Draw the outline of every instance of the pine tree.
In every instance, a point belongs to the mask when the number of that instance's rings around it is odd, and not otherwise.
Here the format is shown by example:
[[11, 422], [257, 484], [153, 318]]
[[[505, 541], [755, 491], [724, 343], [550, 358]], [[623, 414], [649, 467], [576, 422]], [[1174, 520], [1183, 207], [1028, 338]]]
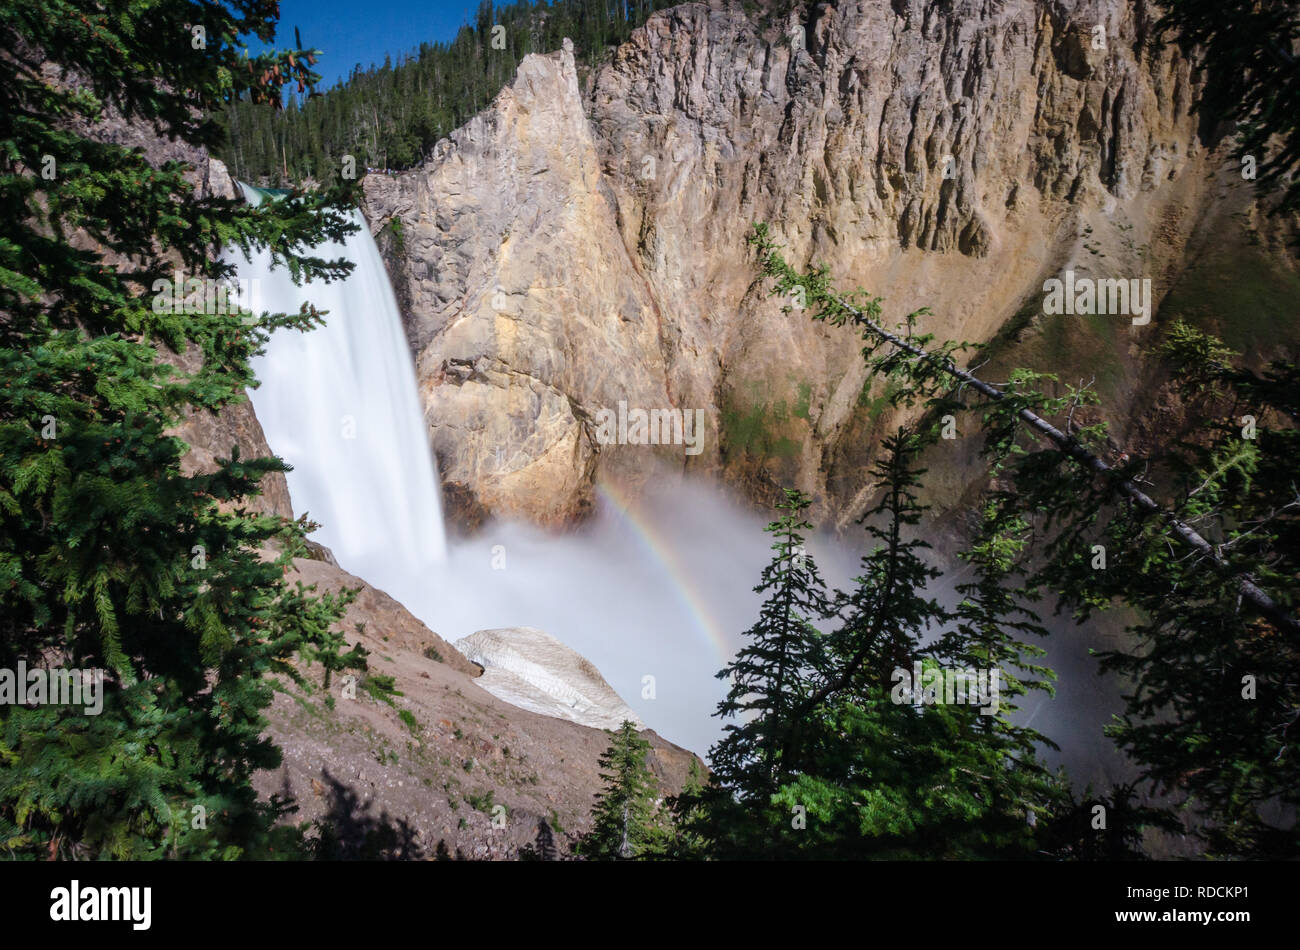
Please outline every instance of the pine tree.
[[[1106, 730], [1140, 766], [1147, 789], [1183, 805], [1181, 813], [1214, 854], [1246, 857], [1279, 857], [1300, 854], [1300, 833], [1284, 816], [1297, 802], [1298, 765], [1289, 753], [1299, 700], [1300, 651], [1294, 631], [1286, 622], [1300, 568], [1300, 515], [1291, 460], [1300, 444], [1300, 378], [1293, 363], [1277, 362], [1262, 376], [1234, 367], [1234, 355], [1215, 339], [1183, 324], [1173, 324], [1161, 348], [1192, 425], [1152, 458], [1132, 457], [1112, 480], [1142, 472], [1162, 500], [1158, 518], [1148, 507], [1117, 503], [1112, 483], [1076, 466], [1060, 451], [1019, 444], [1005, 410], [994, 409], [995, 428], [1006, 434], [996, 452], [1009, 459], [1006, 510], [1035, 521], [1042, 559], [1031, 581], [1052, 588], [1081, 621], [1122, 602], [1137, 611], [1123, 647], [1100, 653], [1102, 672], [1119, 672], [1130, 685], [1125, 714]], [[1268, 613], [1252, 608], [1243, 596], [1243, 580], [1276, 598]], [[1025, 391], [1030, 403], [1059, 410], [1063, 402]], [[1191, 526], [1204, 545], [1189, 551], [1181, 533]]]
[[837, 597], [836, 612], [846, 619], [831, 639], [837, 672], [819, 691], [809, 706], [834, 693], [853, 692], [859, 682], [886, 683], [894, 669], [905, 668], [913, 661], [927, 632], [945, 622], [949, 616], [933, 597], [926, 596], [927, 586], [942, 573], [924, 560], [921, 554], [931, 546], [916, 533], [926, 509], [916, 498], [924, 470], [913, 465], [926, 440], [912, 431], [901, 431], [883, 440], [880, 459], [872, 469], [881, 500], [859, 520], [877, 546], [861, 560], [862, 572], [855, 580], [856, 588]]
[[1044, 850], [1057, 860], [1132, 861], [1145, 860], [1147, 856], [1143, 846], [1147, 828], [1177, 834], [1183, 827], [1169, 810], [1140, 804], [1136, 783], [1114, 784], [1108, 794], [1101, 797], [1088, 792], [1063, 804], [1056, 815], [1050, 816], [1042, 837]]
[[707, 791], [704, 774], [699, 760], [692, 756], [686, 780], [680, 793], [665, 800], [659, 822], [663, 834], [653, 856], [671, 860], [700, 860], [708, 856], [708, 843], [700, 832], [706, 821], [704, 801]]
[[[1219, 341], [1183, 325], [1171, 326], [1162, 347], [1193, 424], [1162, 456], [1104, 461], [1105, 424], [1075, 425], [1075, 411], [1098, 400], [1086, 389], [1061, 388], [1053, 375], [1016, 368], [995, 388], [955, 363], [956, 343], [933, 347], [931, 337], [914, 335], [912, 317], [896, 332], [882, 327], [880, 300], [861, 290], [846, 295], [833, 290], [826, 266], [803, 275], [784, 262], [762, 224], [750, 236], [777, 295], [802, 286], [816, 318], [861, 329], [871, 370], [890, 376], [903, 400], [922, 401], [927, 412], [978, 410], [997, 489], [991, 500], [1035, 559], [1024, 590], [1051, 589], [1079, 620], [1119, 602], [1137, 609], [1138, 621], [1129, 628], [1130, 645], [1102, 655], [1102, 671], [1120, 671], [1133, 685], [1124, 718], [1106, 731], [1141, 765], [1148, 786], [1185, 801], [1212, 852], [1240, 856], [1293, 856], [1300, 852], [1300, 829], [1292, 819], [1300, 783], [1292, 750], [1300, 701], [1300, 629], [1294, 592], [1300, 573], [1300, 505], [1296, 500], [1293, 459], [1300, 444], [1300, 375], [1293, 361], [1277, 361], [1262, 375], [1240, 368]], [[942, 648], [949, 658], [974, 650], [1003, 657], [1026, 674], [1036, 672], [1003, 652], [1027, 654], [1018, 635], [1033, 630], [999, 593], [1004, 555], [995, 548], [978, 553], [994, 586], [980, 581], [960, 610], [965, 644], [949, 639]], [[1259, 117], [1286, 135], [1288, 119], [1266, 112]], [[1023, 747], [1025, 739], [1001, 725], [1001, 740]], [[1281, 150], [1277, 167], [1294, 167], [1294, 155]], [[1008, 634], [988, 635], [998, 625]]]
[[[1300, 805], [1300, 756], [1294, 752], [1300, 733], [1300, 640], [1245, 612], [1233, 578], [1208, 569], [1196, 559], [1171, 555], [1168, 524], [1152, 524], [1121, 508], [1103, 522], [1109, 569], [1084, 572], [1071, 563], [1059, 574], [1059, 582], [1076, 586], [1094, 601], [1122, 599], [1139, 608], [1141, 619], [1128, 629], [1134, 645], [1102, 654], [1103, 668], [1117, 671], [1134, 683], [1123, 718], [1108, 730], [1142, 767], [1144, 777], [1156, 788], [1190, 796], [1188, 804], [1212, 853], [1242, 857], [1291, 859], [1300, 856], [1300, 828], [1291, 816]], [[1196, 425], [1161, 459], [1145, 460], [1169, 485], [1177, 518], [1198, 525], [1235, 571], [1244, 572], [1294, 605], [1300, 572], [1300, 507], [1294, 461], [1300, 451], [1300, 369], [1291, 361], [1275, 362], [1262, 376], [1235, 366], [1235, 355], [1214, 338], [1182, 324], [1172, 326], [1162, 350]]]
[[[231, 130], [231, 143], [221, 155], [242, 178], [262, 184], [286, 186], [310, 173], [321, 180], [336, 173], [337, 155], [355, 155], [358, 167], [407, 168], [423, 160], [440, 137], [461, 126], [513, 78], [519, 61], [525, 53], [557, 51], [565, 37], [572, 39], [579, 64], [590, 64], [604, 55], [609, 45], [621, 42], [654, 11], [675, 5], [676, 0], [648, 0], [631, 8], [629, 17], [623, 5], [590, 4], [589, 0], [522, 0], [500, 8], [485, 0], [477, 7], [472, 24], [467, 22], [449, 42], [422, 43], [415, 54], [386, 59], [382, 66], [358, 67], [344, 80], [324, 92], [305, 84], [306, 98], [297, 109], [274, 110], [265, 98], [240, 97], [226, 108], [225, 119]], [[505, 49], [491, 47], [492, 28], [499, 25], [505, 29]]]
[[1032, 530], [1024, 517], [1009, 513], [1006, 499], [995, 494], [985, 506], [975, 538], [959, 556], [973, 568], [975, 578], [955, 588], [962, 598], [952, 614], [954, 628], [940, 637], [930, 652], [950, 668], [997, 669], [1000, 677], [998, 711], [980, 723], [1009, 749], [1028, 758], [1040, 747], [1056, 748], [1055, 744], [1041, 733], [1012, 723], [1012, 714], [1018, 709], [1017, 698], [1035, 690], [1054, 695], [1055, 672], [1034, 660], [1044, 655], [1044, 648], [1021, 638], [1028, 636], [1047, 638], [1048, 630], [1038, 620], [1032, 605], [1040, 596], [1034, 585], [1024, 583]]
[[[928, 545], [915, 536], [928, 508], [916, 499], [924, 470], [916, 467], [916, 458], [928, 439], [902, 430], [885, 441], [875, 471], [881, 501], [862, 519], [877, 545], [865, 558], [854, 590], [836, 597], [843, 624], [834, 634], [822, 685], [798, 710], [801, 770], [772, 797], [774, 815], [801, 820], [779, 836], [791, 854], [824, 858], [1024, 857], [1036, 852], [1036, 819], [1057, 809], [1064, 791], [1034, 758], [1033, 735], [1012, 728], [1003, 709], [972, 702], [951, 703], [943, 691], [925, 698], [922, 684], [940, 676], [966, 672], [968, 661], [1003, 682], [1005, 664], [1021, 660], [1017, 649], [989, 650], [989, 643], [1004, 643], [1019, 608], [1012, 600], [985, 596], [977, 610], [968, 601], [951, 614], [927, 594], [929, 584], [944, 575], [921, 558]], [[927, 631], [955, 622], [955, 627], [929, 646], [925, 643]], [[919, 668], [922, 682], [907, 682]], [[987, 593], [990, 583], [972, 585]]]
[[[304, 552], [302, 524], [248, 511], [263, 476], [286, 468], [275, 458], [245, 459], [233, 448], [211, 474], [182, 475], [186, 444], [168, 434], [190, 408], [213, 413], [241, 399], [253, 378], [248, 362], [277, 327], [308, 329], [320, 322], [316, 312], [254, 315], [160, 305], [155, 281], [169, 282], [176, 268], [210, 283], [233, 276], [217, 256], [222, 249], [266, 244], [295, 277], [340, 277], [350, 266], [293, 250], [343, 236], [352, 225], [337, 209], [350, 198], [343, 188], [252, 208], [236, 200], [198, 196], [180, 161], [153, 166], [99, 124], [110, 116], [209, 150], [222, 144], [222, 127], [212, 116], [236, 96], [276, 102], [283, 84], [313, 77], [308, 50], [269, 52], [248, 58], [237, 44], [241, 35], [273, 36], [276, 3], [266, 0], [195, 6], [175, 0], [136, 4], [120, 15], [91, 0], [13, 0], [0, 11], [0, 207], [0, 590], [0, 665], [103, 670], [103, 709], [97, 716], [67, 705], [0, 705], [0, 844], [7, 854], [29, 857], [264, 857], [298, 853], [302, 842], [296, 828], [275, 829], [286, 803], [257, 801], [252, 774], [280, 762], [263, 718], [277, 680], [302, 680], [292, 662], [300, 649], [318, 642], [343, 613], [344, 597], [317, 597], [284, 581], [293, 556]], [[197, 371], [183, 371], [177, 353], [199, 358]], [[48, 79], [50, 64], [67, 69], [59, 82]]]
[[811, 501], [801, 491], [786, 489], [785, 500], [776, 507], [785, 514], [765, 529], [773, 535], [772, 557], [755, 592], [766, 595], [756, 623], [744, 634], [747, 643], [717, 676], [731, 683], [715, 714], [723, 719], [743, 718], [741, 722], [724, 725], [724, 737], [709, 752], [716, 781], [734, 791], [742, 801], [766, 799], [784, 776], [798, 767], [797, 752], [790, 740], [796, 728], [795, 712], [813, 687], [815, 673], [822, 665], [824, 647], [822, 633], [814, 626], [828, 613], [829, 603], [818, 567], [804, 545], [804, 533], [813, 527], [803, 517]]
[[[941, 574], [921, 558], [927, 544], [914, 536], [927, 508], [916, 499], [922, 473], [914, 461], [927, 439], [904, 431], [886, 440], [876, 471], [880, 501], [861, 519], [878, 545], [864, 557], [854, 590], [827, 597], [814, 562], [802, 551], [806, 497], [788, 491], [785, 517], [768, 527], [778, 538], [758, 591], [769, 594], [747, 644], [721, 675], [736, 677], [720, 715], [748, 714], [710, 751], [714, 772], [709, 787], [685, 791], [673, 801], [678, 851], [722, 858], [1002, 857], [1034, 854], [1037, 841], [1036, 820], [1062, 807], [1064, 789], [1034, 758], [1033, 733], [1014, 729], [1003, 714], [974, 705], [917, 705], [892, 688], [901, 670], [941, 674], [940, 658], [979, 658], [987, 665], [1023, 663], [1014, 635], [1020, 607], [993, 594], [994, 581], [978, 581], [976, 601], [949, 615], [926, 591]], [[958, 627], [939, 639], [943, 650], [925, 646], [926, 633], [954, 619]], [[838, 616], [842, 624], [824, 637], [815, 624]], [[1000, 578], [987, 546], [974, 557]], [[1007, 631], [999, 625], [998, 610], [1008, 615]]]
[[597, 793], [593, 812], [593, 828], [582, 840], [577, 850], [583, 856], [598, 860], [625, 860], [639, 857], [652, 840], [653, 832], [651, 820], [654, 813], [656, 784], [646, 759], [651, 745], [638, 734], [634, 723], [625, 720], [617, 731], [612, 732], [611, 744], [599, 759], [603, 789]]

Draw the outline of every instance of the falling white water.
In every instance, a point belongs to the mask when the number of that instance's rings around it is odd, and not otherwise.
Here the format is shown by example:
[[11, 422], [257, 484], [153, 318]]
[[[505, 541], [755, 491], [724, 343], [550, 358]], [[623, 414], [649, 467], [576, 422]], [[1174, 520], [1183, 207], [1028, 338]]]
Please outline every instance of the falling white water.
[[[317, 257], [345, 257], [357, 266], [345, 282], [294, 284], [283, 268], [271, 270], [268, 252], [247, 260], [236, 250], [230, 257], [242, 282], [251, 279], [248, 303], [255, 312], [296, 312], [305, 300], [327, 311], [325, 326], [306, 333], [278, 329], [252, 368], [261, 384], [249, 393], [271, 450], [294, 467], [287, 477], [294, 511], [322, 525], [312, 537], [332, 550], [341, 567], [392, 596], [443, 638], [453, 642], [485, 628], [537, 626], [591, 661], [644, 720], [666, 737], [704, 754], [721, 727], [711, 715], [724, 689], [714, 675], [734, 647], [705, 625], [736, 635], [750, 624], [757, 604], [751, 589], [767, 550], [760, 518], [742, 514], [706, 486], [661, 485], [645, 515], [663, 534], [663, 553], [648, 557], [645, 539], [602, 500], [588, 528], [559, 537], [523, 524], [497, 523], [447, 549], [439, 503], [439, 484], [418, 400], [415, 376], [396, 303], [377, 249], [359, 212], [353, 215], [361, 229], [342, 243], [314, 248]], [[670, 568], [677, 561], [701, 581], [693, 602], [675, 590]], [[240, 185], [251, 204], [264, 200], [261, 191]], [[645, 677], [655, 678], [657, 693], [646, 693]]]
[[[435, 466], [417, 394], [414, 369], [396, 302], [377, 248], [360, 211], [351, 212], [360, 229], [341, 242], [318, 246], [314, 252], [327, 260], [343, 256], [357, 265], [345, 281], [293, 283], [285, 267], [271, 269], [269, 251], [255, 252], [250, 262], [236, 250], [230, 258], [242, 279], [250, 278], [254, 311], [296, 312], [305, 300], [326, 311], [325, 326], [308, 332], [278, 329], [252, 367], [261, 384], [249, 394], [272, 450], [294, 467], [287, 477], [295, 515], [307, 514], [322, 527], [311, 537], [331, 549], [341, 566], [401, 600], [416, 595], [420, 582], [445, 556], [445, 538]], [[263, 200], [260, 191], [241, 184], [246, 199], [255, 204]]]
[[[293, 284], [284, 268], [270, 271], [268, 254], [230, 257], [242, 279], [251, 278], [254, 311], [296, 312], [305, 299], [328, 311], [325, 326], [309, 332], [278, 330], [253, 368], [262, 384], [250, 394], [272, 451], [295, 467], [288, 477], [295, 514], [307, 513], [322, 526], [312, 537], [331, 548], [342, 567], [394, 597], [430, 628], [451, 642], [488, 628], [535, 626], [592, 662], [622, 699], [662, 736], [703, 754], [721, 733], [722, 723], [712, 715], [726, 687], [716, 676], [757, 616], [761, 599], [752, 589], [771, 551], [763, 527], [770, 518], [738, 507], [712, 485], [653, 475], [631, 519], [599, 498], [595, 518], [581, 530], [558, 536], [527, 525], [498, 522], [447, 549], [439, 501], [439, 484], [418, 399], [415, 376], [396, 303], [377, 249], [359, 212], [353, 214], [361, 229], [342, 243], [317, 247], [318, 257], [345, 257], [357, 265], [346, 282]], [[1100, 689], [1089, 658], [1090, 631], [1061, 624], [1049, 645], [1049, 661], [1066, 672], [1057, 698], [1021, 711], [1064, 748], [1059, 758], [1073, 775], [1105, 786], [1117, 775], [1112, 746], [1097, 739], [1118, 702]], [[808, 548], [832, 586], [848, 587], [864, 538], [808, 538]], [[928, 591], [951, 606], [956, 594], [937, 585]], [[260, 202], [261, 193], [243, 186], [249, 202]]]

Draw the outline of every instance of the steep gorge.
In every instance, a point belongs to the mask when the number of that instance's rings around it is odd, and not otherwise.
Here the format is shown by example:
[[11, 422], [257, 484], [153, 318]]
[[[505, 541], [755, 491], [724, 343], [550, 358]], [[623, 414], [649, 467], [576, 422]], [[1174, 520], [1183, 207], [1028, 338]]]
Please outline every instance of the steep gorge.
[[[389, 677], [394, 691], [381, 700], [362, 687], [340, 699], [342, 675], [334, 677], [332, 690], [322, 690], [320, 666], [304, 664], [303, 673], [315, 686], [304, 691], [278, 690], [267, 714], [267, 734], [282, 752], [281, 766], [257, 773], [254, 784], [261, 797], [286, 796], [295, 802], [294, 822], [315, 822], [328, 857], [513, 859], [547, 836], [563, 855], [590, 826], [591, 798], [600, 785], [599, 760], [609, 736], [575, 715], [536, 712], [500, 698], [481, 686], [483, 670], [378, 586], [375, 577], [350, 574], [328, 548], [310, 540], [311, 558], [296, 558], [289, 580], [328, 595], [350, 588], [357, 594], [340, 626], [349, 648], [360, 646], [370, 654], [362, 685], [370, 677]], [[185, 474], [211, 473], [237, 450], [244, 459], [285, 453], [283, 445], [270, 445], [251, 401], [245, 398], [215, 412], [189, 408], [171, 432], [190, 447], [181, 464]], [[150, 162], [185, 161], [198, 197], [234, 198], [239, 189], [222, 162], [198, 149], [164, 138], [108, 109], [102, 121], [85, 131], [101, 140], [142, 148]], [[680, 790], [696, 755], [648, 730], [642, 733], [652, 746], [648, 762], [665, 794]], [[256, 513], [292, 518], [305, 500], [291, 494], [285, 475], [275, 472], [262, 478], [260, 494], [231, 503]], [[158, 344], [166, 359], [188, 374], [198, 370], [202, 356], [194, 349], [178, 355]], [[78, 246], [108, 255], [88, 234], [73, 237]], [[259, 301], [296, 309], [296, 297], [289, 301]], [[360, 307], [353, 319], [373, 318]], [[605, 683], [592, 667], [587, 678]]]
[[[762, 27], [737, 3], [680, 6], [657, 15], [605, 64], [580, 76], [569, 50], [525, 60], [514, 83], [413, 172], [365, 179], [367, 217], [382, 246], [415, 356], [421, 396], [444, 478], [449, 516], [467, 527], [491, 512], [557, 528], [586, 515], [599, 477], [635, 492], [665, 467], [720, 479], [760, 506], [787, 484], [813, 492], [821, 519], [842, 526], [861, 510], [868, 454], [896, 418], [866, 378], [857, 341], [766, 298], [743, 241], [751, 222], [768, 220], [797, 265], [826, 260], [842, 286], [862, 285], [883, 296], [890, 319], [928, 305], [921, 327], [944, 336], [998, 341], [989, 378], [1020, 362], [1098, 381], [1123, 447], [1153, 443], [1184, 423], [1148, 362], [1162, 325], [1175, 314], [1208, 322], [1257, 361], [1298, 334], [1296, 271], [1283, 250], [1287, 227], [1264, 218], [1254, 195], [1191, 114], [1193, 71], [1176, 53], [1141, 50], [1150, 14], [1142, 3], [1103, 17], [1101, 5], [843, 3]], [[459, 655], [398, 604], [334, 565], [302, 560], [298, 572], [327, 589], [359, 583], [364, 597], [349, 617], [349, 641], [367, 643], [376, 670], [395, 675], [421, 731], [408, 730], [394, 708], [367, 701], [326, 717], [282, 698], [271, 717], [286, 763], [258, 783], [264, 794], [287, 789], [303, 802], [302, 818], [322, 817], [345, 805], [411, 823], [426, 848], [439, 839], [472, 855], [504, 854], [529, 841], [542, 818], [581, 831], [604, 738], [599, 731], [510, 707], [481, 689]], [[1043, 280], [1068, 268], [1096, 276], [1151, 277], [1160, 309], [1148, 327], [1119, 318], [1047, 318], [1041, 312]], [[596, 414], [618, 404], [705, 410], [705, 451], [694, 457], [678, 446], [600, 445]], [[207, 467], [234, 442], [255, 455], [269, 451], [250, 405], [192, 418], [181, 434], [193, 447], [190, 464]], [[973, 483], [974, 444], [962, 442], [930, 464], [934, 501], [959, 510]], [[653, 736], [665, 786], [680, 786], [690, 754]], [[491, 791], [520, 818], [501, 839], [480, 804]], [[221, 163], [192, 155], [206, 189], [234, 192]], [[291, 514], [287, 488], [278, 476], [260, 503], [277, 514]], [[1091, 48], [1095, 18], [1106, 24], [1106, 50]]]
[[[366, 215], [382, 244], [416, 358], [420, 389], [453, 520], [470, 525], [489, 513], [560, 526], [585, 516], [598, 478], [636, 491], [659, 466], [720, 478], [760, 505], [790, 484], [814, 494], [818, 517], [842, 526], [863, 508], [862, 478], [872, 445], [896, 419], [866, 376], [856, 340], [766, 297], [743, 239], [752, 222], [767, 221], [797, 267], [825, 261], [842, 287], [862, 286], [883, 297], [889, 320], [928, 306], [918, 326], [941, 337], [988, 341], [1003, 331], [999, 359], [1103, 379], [1111, 417], [1122, 420], [1149, 397], [1147, 358], [1165, 315], [1139, 327], [1122, 318], [1048, 318], [1041, 315], [1042, 281], [1067, 269], [1099, 277], [1151, 278], [1157, 306], [1205, 262], [1207, 227], [1216, 231], [1216, 253], [1241, 248], [1273, 291], [1291, 287], [1296, 275], [1277, 222], [1261, 222], [1255, 198], [1194, 113], [1195, 71], [1175, 49], [1151, 47], [1151, 4], [885, 0], [811, 5], [768, 20], [736, 1], [685, 4], [656, 14], [604, 63], [579, 77], [571, 49], [525, 58], [512, 85], [412, 172], [365, 179]], [[596, 418], [622, 401], [633, 407], [704, 410], [704, 452], [688, 456], [681, 446], [601, 444]], [[1271, 316], [1277, 332], [1252, 341], [1252, 356], [1297, 336], [1295, 314]]]

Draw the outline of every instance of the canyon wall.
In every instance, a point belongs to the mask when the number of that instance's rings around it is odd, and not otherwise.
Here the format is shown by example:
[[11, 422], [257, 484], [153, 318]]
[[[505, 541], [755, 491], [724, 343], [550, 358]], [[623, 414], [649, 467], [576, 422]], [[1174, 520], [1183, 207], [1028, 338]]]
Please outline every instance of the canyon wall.
[[[1017, 339], [1035, 331], [1044, 280], [1068, 268], [1098, 277], [1149, 277], [1158, 303], [1188, 265], [1188, 242], [1214, 215], [1254, 213], [1250, 190], [1235, 186], [1222, 151], [1208, 148], [1194, 113], [1194, 72], [1177, 51], [1150, 43], [1154, 9], [1148, 3], [875, 0], [804, 6], [783, 19], [719, 0], [678, 6], [655, 15], [607, 60], [580, 77], [571, 48], [529, 57], [489, 108], [438, 144], [426, 164], [403, 174], [365, 178], [366, 214], [381, 242], [404, 315], [452, 519], [466, 525], [491, 512], [558, 526], [583, 517], [601, 477], [634, 489], [655, 467], [718, 476], [760, 505], [792, 485], [814, 494], [817, 516], [843, 524], [863, 507], [862, 476], [872, 447], [896, 418], [866, 374], [854, 334], [820, 325], [768, 296], [744, 239], [753, 222], [766, 221], [796, 267], [825, 262], [843, 290], [861, 286], [883, 297], [887, 323], [926, 306], [918, 327], [946, 338], [988, 341], [1018, 315]], [[679, 445], [608, 444], [599, 423], [622, 400], [629, 408], [703, 410], [706, 431], [698, 455]], [[1135, 327], [1120, 315], [1106, 337], [1117, 365], [1150, 348], [1161, 322]], [[1051, 354], [1071, 367], [1070, 330]], [[1121, 412], [1133, 402], [1133, 386], [1118, 386]]]

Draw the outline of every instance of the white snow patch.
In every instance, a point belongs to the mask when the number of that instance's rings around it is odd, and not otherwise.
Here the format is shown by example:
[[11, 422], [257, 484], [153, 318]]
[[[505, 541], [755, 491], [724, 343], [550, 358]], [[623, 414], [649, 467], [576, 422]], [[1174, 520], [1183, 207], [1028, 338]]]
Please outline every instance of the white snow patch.
[[484, 674], [476, 682], [499, 699], [527, 710], [597, 728], [616, 729], [627, 719], [643, 730], [644, 724], [612, 688], [590, 661], [541, 630], [529, 627], [511, 627], [478, 631], [457, 641], [454, 646], [467, 658], [484, 667]]

